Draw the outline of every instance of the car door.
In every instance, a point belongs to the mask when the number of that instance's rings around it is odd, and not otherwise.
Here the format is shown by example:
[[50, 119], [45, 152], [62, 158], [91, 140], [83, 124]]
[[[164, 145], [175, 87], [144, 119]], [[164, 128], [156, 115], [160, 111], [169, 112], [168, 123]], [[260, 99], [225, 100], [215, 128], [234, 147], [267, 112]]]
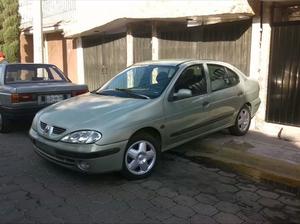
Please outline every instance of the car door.
[[210, 94], [207, 98], [207, 102], [209, 103], [210, 121], [207, 129], [211, 131], [221, 129], [233, 125], [237, 113], [243, 104], [243, 92], [239, 85], [240, 80], [238, 75], [230, 69], [225, 66], [218, 64], [209, 63], [204, 65], [209, 77], [208, 81], [209, 83]]
[[[205, 122], [207, 114], [205, 114], [205, 109], [204, 109], [207, 105], [207, 76], [205, 73], [204, 68], [202, 64], [197, 64], [188, 67], [183, 71], [176, 81], [169, 95], [169, 99], [165, 100], [164, 106], [165, 116], [165, 132], [166, 145], [170, 147], [200, 134], [202, 130], [202, 126], [203, 122]], [[188, 92], [190, 91], [190, 95], [183, 98], [178, 98], [177, 95], [180, 89], [181, 90]]]

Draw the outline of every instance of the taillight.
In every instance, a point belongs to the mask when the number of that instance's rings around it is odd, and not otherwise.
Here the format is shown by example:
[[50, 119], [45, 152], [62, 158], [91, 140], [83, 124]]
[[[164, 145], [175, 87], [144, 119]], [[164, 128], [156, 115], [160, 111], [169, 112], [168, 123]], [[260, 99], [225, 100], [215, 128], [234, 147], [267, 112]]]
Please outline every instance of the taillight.
[[19, 93], [15, 93], [11, 95], [11, 102], [13, 103], [28, 102], [34, 101], [34, 97], [33, 94], [28, 93], [24, 93], [18, 94]]
[[88, 91], [89, 93], [88, 89], [84, 89], [86, 90], [80, 90], [72, 91], [72, 97], [87, 93]]

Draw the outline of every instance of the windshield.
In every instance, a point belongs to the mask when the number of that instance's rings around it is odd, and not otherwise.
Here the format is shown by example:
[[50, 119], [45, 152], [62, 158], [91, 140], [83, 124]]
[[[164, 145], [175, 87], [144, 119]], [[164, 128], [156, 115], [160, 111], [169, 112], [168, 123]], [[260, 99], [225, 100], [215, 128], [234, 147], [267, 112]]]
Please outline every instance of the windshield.
[[105, 85], [99, 90], [95, 93], [106, 95], [111, 95], [123, 97], [153, 98], [160, 96], [167, 86], [177, 70], [176, 66], [150, 65], [144, 65], [138, 66], [131, 67], [122, 72]]
[[5, 83], [21, 83], [42, 82], [52, 82], [54, 81], [59, 82], [63, 81], [64, 82], [68, 81], [67, 79], [57, 67], [53, 65], [41, 64], [10, 64], [6, 66]]

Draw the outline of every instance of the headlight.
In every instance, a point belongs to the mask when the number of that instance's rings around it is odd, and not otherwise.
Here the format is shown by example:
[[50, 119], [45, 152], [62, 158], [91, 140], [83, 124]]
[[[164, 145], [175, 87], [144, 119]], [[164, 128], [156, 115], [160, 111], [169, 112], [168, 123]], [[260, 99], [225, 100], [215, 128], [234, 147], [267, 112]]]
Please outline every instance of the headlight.
[[77, 131], [65, 136], [61, 139], [61, 141], [69, 143], [89, 144], [94, 143], [101, 139], [102, 136], [100, 132], [89, 130], [83, 130], [81, 131]]

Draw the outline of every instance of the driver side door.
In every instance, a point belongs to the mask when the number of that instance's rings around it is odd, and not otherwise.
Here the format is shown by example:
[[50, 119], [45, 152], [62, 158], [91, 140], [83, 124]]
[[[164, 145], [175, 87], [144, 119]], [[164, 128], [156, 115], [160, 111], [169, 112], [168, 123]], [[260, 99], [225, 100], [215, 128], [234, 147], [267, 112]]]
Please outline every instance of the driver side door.
[[[166, 100], [164, 105], [165, 117], [165, 136], [167, 149], [172, 147], [177, 144], [186, 140], [194, 137], [204, 132], [202, 127], [204, 122], [208, 121], [208, 114], [206, 108], [209, 105], [207, 99], [208, 88], [207, 87], [207, 77], [202, 64], [198, 64], [187, 67], [176, 81], [174, 85], [167, 101]], [[182, 98], [177, 97], [179, 91], [184, 92], [185, 96]], [[190, 92], [190, 95], [185, 94]]]

